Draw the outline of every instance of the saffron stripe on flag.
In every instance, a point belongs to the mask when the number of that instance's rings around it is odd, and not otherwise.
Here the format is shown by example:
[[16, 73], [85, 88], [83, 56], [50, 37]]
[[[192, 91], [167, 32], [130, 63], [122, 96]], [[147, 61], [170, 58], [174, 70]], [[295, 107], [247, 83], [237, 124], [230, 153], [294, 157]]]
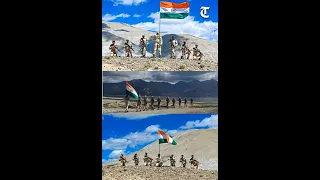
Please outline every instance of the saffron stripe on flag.
[[160, 7], [163, 8], [189, 8], [189, 3], [187, 2], [180, 3], [178, 4], [170, 2], [165, 2], [161, 1], [160, 3]]

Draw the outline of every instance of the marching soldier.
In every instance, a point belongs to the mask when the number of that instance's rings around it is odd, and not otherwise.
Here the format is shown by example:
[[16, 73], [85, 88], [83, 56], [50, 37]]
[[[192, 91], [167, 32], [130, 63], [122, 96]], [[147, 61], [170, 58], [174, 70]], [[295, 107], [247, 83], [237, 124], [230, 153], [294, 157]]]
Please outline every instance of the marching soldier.
[[160, 33], [156, 33], [156, 35], [154, 37], [154, 48], [153, 57], [157, 56], [156, 55], [156, 51], [158, 48], [159, 56], [160, 58], [161, 56], [161, 51], [162, 41], [162, 37], [158, 34]]
[[128, 112], [129, 100], [130, 99], [129, 95], [126, 95], [125, 98], [125, 105], [126, 107], [125, 112]]
[[109, 50], [111, 50], [110, 55], [111, 56], [118, 56], [118, 47], [119, 46], [115, 45], [115, 40], [113, 40], [111, 45], [109, 46]]
[[182, 50], [181, 48], [182, 54], [181, 59], [185, 59], [186, 58], [186, 54], [187, 54], [187, 58], [188, 60], [191, 53], [191, 51], [187, 48], [186, 43], [186, 41], [184, 41], [182, 45]]
[[200, 59], [197, 60], [201, 60], [201, 58], [203, 55], [198, 47], [197, 43], [194, 48], [193, 46], [193, 60], [194, 58], [195, 57]]
[[186, 164], [187, 162], [183, 155], [181, 155], [180, 162], [184, 168], [185, 166], [186, 168]]
[[142, 38], [140, 40], [140, 44], [141, 48], [140, 51], [142, 55], [142, 57], [145, 57], [146, 54], [147, 40], [145, 37], [145, 35], [142, 35]]
[[176, 101], [174, 97], [173, 96], [172, 101], [173, 106], [175, 109], [175, 101]]
[[189, 161], [190, 165], [191, 163], [191, 168], [194, 167], [196, 167], [198, 169], [199, 162], [195, 159], [194, 160], [194, 156], [192, 154], [191, 157]]
[[166, 99], [166, 104], [167, 108], [169, 108], [169, 104], [170, 100], [168, 96]]
[[125, 156], [123, 155], [125, 154], [121, 154], [120, 158], [119, 159], [119, 160], [122, 164], [122, 166], [125, 166], [125, 164], [127, 161]]
[[147, 111], [148, 110], [147, 103], [147, 99], [146, 94], [143, 101], [144, 101], [144, 105], [143, 103], [144, 106], [143, 111]]
[[178, 100], [179, 104], [179, 109], [181, 106], [181, 101], [182, 101], [180, 96]]
[[175, 55], [175, 48], [177, 45], [177, 40], [174, 39], [174, 37], [173, 35], [169, 41], [170, 49], [170, 58], [176, 58]]
[[141, 96], [139, 95], [137, 103], [137, 108], [136, 112], [138, 112], [138, 110], [141, 111]]
[[154, 110], [154, 97], [152, 95], [151, 100], [151, 109]]
[[159, 153], [156, 159], [156, 167], [161, 167], [163, 164], [162, 158], [161, 157]]
[[160, 104], [161, 102], [160, 95], [157, 100], [158, 106], [158, 111], [160, 108]]
[[191, 106], [193, 106], [193, 99], [191, 97], [190, 102], [191, 102]]
[[172, 154], [169, 159], [170, 161], [170, 163], [171, 167], [175, 167], [175, 164], [176, 162], [173, 154]]
[[128, 39], [127, 39], [124, 45], [125, 50], [126, 54], [126, 57], [131, 57], [132, 59], [132, 51], [130, 50], [133, 50], [134, 51], [132, 47], [132, 45], [129, 41]]
[[187, 98], [185, 98], [184, 101], [184, 107], [187, 107]]
[[146, 166], [150, 165], [151, 167], [152, 159], [153, 158], [148, 157], [148, 153], [145, 153], [144, 158], [143, 158], [145, 163], [145, 167]]
[[136, 152], [133, 158], [135, 165], [136, 166], [138, 166], [139, 162], [139, 156], [138, 158], [137, 154]]

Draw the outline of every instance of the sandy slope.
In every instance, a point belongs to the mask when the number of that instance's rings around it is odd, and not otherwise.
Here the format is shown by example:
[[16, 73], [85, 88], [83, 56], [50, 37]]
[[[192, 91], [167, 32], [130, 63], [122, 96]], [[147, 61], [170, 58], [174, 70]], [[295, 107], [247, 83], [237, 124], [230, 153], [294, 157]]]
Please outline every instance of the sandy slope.
[[[218, 130], [212, 129], [202, 129], [200, 130], [189, 130], [176, 134], [173, 138], [177, 143], [177, 145], [165, 144], [160, 144], [161, 152], [161, 156], [164, 162], [164, 166], [169, 166], [170, 162], [168, 160], [169, 156], [172, 154], [176, 157], [176, 166], [181, 168], [181, 164], [179, 163], [179, 159], [183, 154], [188, 161], [192, 155], [200, 162], [199, 169], [208, 170], [218, 170]], [[143, 166], [143, 156], [146, 151], [150, 157], [155, 159], [159, 151], [159, 145], [157, 139], [156, 141], [152, 143], [135, 153], [137, 153], [140, 159], [140, 163], [139, 166]], [[134, 153], [133, 153], [126, 158], [129, 160], [128, 166], [134, 165], [133, 158]], [[119, 165], [121, 164], [117, 161], [106, 164], [109, 165]], [[186, 168], [190, 168], [190, 164], [188, 163]]]

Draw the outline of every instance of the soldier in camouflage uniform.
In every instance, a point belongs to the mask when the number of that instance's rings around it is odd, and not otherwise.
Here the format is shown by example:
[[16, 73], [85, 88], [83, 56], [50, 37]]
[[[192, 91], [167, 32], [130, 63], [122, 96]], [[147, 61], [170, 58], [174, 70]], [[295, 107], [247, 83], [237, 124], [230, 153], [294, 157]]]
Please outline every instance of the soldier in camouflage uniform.
[[145, 57], [146, 54], [147, 40], [145, 37], [145, 35], [142, 35], [142, 38], [140, 40], [140, 44], [141, 48], [140, 51], [142, 55], [142, 57]]
[[176, 101], [174, 97], [172, 99], [172, 104], [175, 109], [175, 101]]
[[185, 96], [184, 103], [184, 107], [187, 107], [187, 98]]
[[156, 57], [156, 51], [158, 48], [159, 56], [160, 58], [161, 56], [161, 51], [162, 41], [162, 37], [158, 34], [160, 33], [156, 33], [155, 37], [154, 38], [154, 48], [153, 57]]
[[193, 49], [193, 60], [194, 58], [195, 57], [200, 59], [197, 60], [201, 60], [201, 58], [203, 55], [198, 47], [197, 43]]
[[139, 162], [139, 158], [136, 153], [133, 158], [135, 165], [136, 166], [138, 166]]
[[178, 45], [177, 40], [174, 39], [174, 37], [173, 35], [169, 41], [170, 51], [170, 58], [176, 58], [175, 53], [175, 47]]
[[148, 158], [148, 153], [145, 153], [145, 155], [143, 159], [144, 159], [145, 165], [146, 166], [150, 165], [150, 167], [153, 159], [149, 157]]
[[163, 163], [162, 159], [160, 155], [159, 153], [156, 159], [156, 167], [162, 167]]
[[170, 161], [170, 163], [171, 167], [175, 167], [175, 164], [176, 162], [173, 154], [172, 154], [169, 159]]
[[180, 96], [178, 100], [179, 104], [179, 109], [181, 107], [181, 103], [182, 101]]
[[115, 45], [115, 40], [113, 40], [111, 45], [109, 47], [110, 52], [111, 50], [110, 55], [111, 56], [118, 56], [118, 47], [119, 46]]
[[158, 106], [158, 111], [160, 108], [160, 104], [161, 102], [160, 95], [157, 100]]
[[186, 164], [187, 162], [183, 155], [181, 155], [180, 162], [184, 168], [185, 166], [186, 168]]
[[125, 154], [121, 154], [120, 159], [119, 157], [119, 161], [122, 163], [122, 167], [123, 165], [124, 167], [127, 162], [126, 157], [123, 155]]
[[129, 103], [129, 99], [130, 99], [129, 95], [126, 95], [125, 98], [125, 108], [126, 106], [125, 112], [128, 112]]
[[147, 99], [146, 94], [143, 101], [144, 102], [143, 107], [144, 105], [143, 110], [143, 111], [147, 111], [148, 110], [147, 103]]
[[136, 112], [141, 111], [141, 102], [142, 104], [141, 100], [141, 96], [139, 95], [137, 103], [137, 108]]
[[154, 97], [152, 95], [151, 100], [151, 109], [154, 110]]
[[[181, 59], [186, 59], [184, 58], [189, 59], [189, 57], [191, 53], [191, 51], [187, 48], [185, 40], [182, 45], [181, 52], [182, 50], [182, 54]], [[187, 58], [186, 56], [187, 53]]]
[[127, 39], [124, 45], [125, 51], [126, 53], [126, 57], [132, 57], [130, 58], [134, 57], [132, 55], [132, 49], [133, 51], [132, 45], [129, 41], [128, 39]]
[[191, 97], [190, 101], [192, 107], [193, 105], [193, 99]]
[[166, 99], [166, 104], [167, 108], [169, 108], [169, 104], [170, 100], [168, 96]]

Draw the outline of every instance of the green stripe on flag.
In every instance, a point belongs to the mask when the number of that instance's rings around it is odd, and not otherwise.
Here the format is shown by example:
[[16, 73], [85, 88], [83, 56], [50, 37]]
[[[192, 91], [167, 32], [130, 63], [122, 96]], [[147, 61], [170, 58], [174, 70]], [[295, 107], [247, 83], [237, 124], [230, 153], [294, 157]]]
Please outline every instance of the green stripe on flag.
[[166, 139], [159, 139], [159, 144], [166, 143], [168, 143]]
[[160, 13], [160, 18], [167, 19], [183, 19], [189, 15], [189, 13]]
[[135, 99], [138, 99], [138, 96], [135, 94], [127, 90], [126, 89], [126, 94]]
[[172, 145], [176, 145], [177, 144], [173, 139]]

